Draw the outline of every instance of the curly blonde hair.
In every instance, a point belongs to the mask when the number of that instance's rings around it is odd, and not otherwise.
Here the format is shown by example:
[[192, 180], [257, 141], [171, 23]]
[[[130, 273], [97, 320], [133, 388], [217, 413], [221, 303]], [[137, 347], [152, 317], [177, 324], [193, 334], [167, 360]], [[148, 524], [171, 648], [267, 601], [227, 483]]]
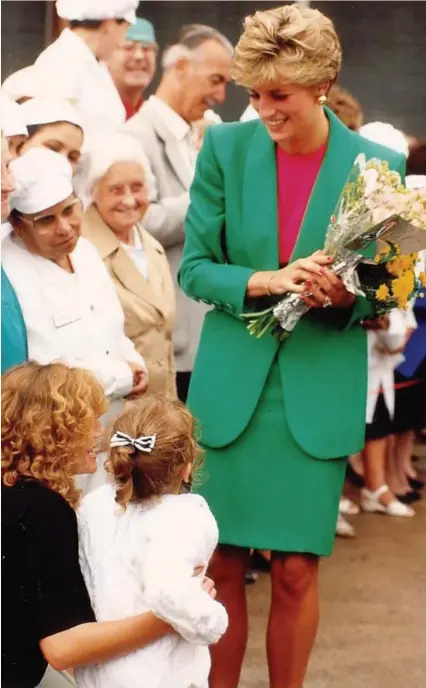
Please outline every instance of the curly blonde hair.
[[113, 424], [111, 435], [117, 432], [123, 433], [135, 439], [144, 436], [156, 435], [155, 445], [150, 453], [139, 451], [131, 446], [125, 446], [110, 448], [106, 469], [112, 475], [117, 487], [116, 502], [125, 508], [131, 502], [137, 502], [174, 491], [179, 489], [182, 482], [181, 473], [185, 465], [192, 464], [194, 473], [201, 463], [201, 451], [194, 436], [195, 424], [193, 417], [182, 402], [151, 396], [128, 405]]
[[79, 501], [80, 492], [73, 481], [77, 462], [90, 447], [94, 424], [106, 408], [106, 400], [102, 386], [89, 371], [68, 367], [61, 363], [41, 365], [32, 361], [11, 369], [2, 376], [1, 405], [2, 429], [2, 457], [1, 461], [2, 481], [5, 486], [14, 486], [19, 479], [25, 478], [36, 480], [64, 497], [74, 509]]
[[340, 43], [332, 21], [318, 10], [292, 4], [264, 11], [258, 11], [253, 15], [247, 17], [244, 22], [244, 30], [236, 47], [232, 71], [232, 76], [237, 83], [248, 88], [263, 86], [279, 82], [296, 84], [304, 86], [314, 86], [335, 81], [340, 71], [342, 50]]

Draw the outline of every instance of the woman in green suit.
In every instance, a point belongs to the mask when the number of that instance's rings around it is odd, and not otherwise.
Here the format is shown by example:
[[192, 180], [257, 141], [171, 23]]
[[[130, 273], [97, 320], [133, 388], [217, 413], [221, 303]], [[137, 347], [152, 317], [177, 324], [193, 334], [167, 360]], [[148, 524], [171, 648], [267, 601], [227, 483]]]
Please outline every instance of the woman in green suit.
[[[301, 688], [318, 624], [318, 558], [331, 553], [345, 470], [345, 457], [361, 449], [364, 443], [367, 371], [366, 337], [360, 321], [371, 313], [366, 301], [347, 292], [342, 282], [329, 271], [326, 257], [318, 251], [323, 247], [327, 226], [357, 154], [389, 160], [390, 166], [402, 171], [404, 158], [349, 131], [324, 105], [326, 95], [340, 70], [341, 50], [332, 22], [318, 11], [289, 5], [247, 17], [234, 59], [234, 79], [249, 89], [250, 101], [259, 113], [260, 121], [220, 125], [208, 130], [198, 160], [186, 225], [186, 239], [179, 284], [190, 297], [215, 306], [206, 316], [190, 388], [189, 406], [199, 421], [206, 455], [204, 475], [197, 489], [205, 496], [219, 524], [220, 544], [211, 568], [220, 598], [230, 613], [229, 631], [214, 649], [210, 688], [237, 688], [247, 637], [247, 616], [244, 577], [249, 547], [272, 550], [272, 598], [267, 634], [268, 662], [271, 688]], [[269, 334], [260, 339], [250, 337], [241, 313], [265, 308], [271, 299], [289, 291], [300, 292], [312, 308], [283, 345]]]

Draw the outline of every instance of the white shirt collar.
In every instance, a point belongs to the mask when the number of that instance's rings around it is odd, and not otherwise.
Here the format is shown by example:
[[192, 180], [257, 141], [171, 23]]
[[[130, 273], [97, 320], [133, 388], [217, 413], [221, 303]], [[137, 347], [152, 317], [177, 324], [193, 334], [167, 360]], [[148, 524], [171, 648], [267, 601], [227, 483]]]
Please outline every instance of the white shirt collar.
[[158, 97], [153, 95], [149, 99], [152, 108], [153, 106], [156, 113], [164, 125], [176, 140], [181, 141], [185, 139], [190, 131], [192, 131], [191, 126], [167, 104]]
[[98, 60], [82, 38], [73, 31], [67, 28], [65, 28], [61, 33], [58, 40], [60, 40], [70, 51], [73, 57], [78, 59], [79, 61], [99, 64]]

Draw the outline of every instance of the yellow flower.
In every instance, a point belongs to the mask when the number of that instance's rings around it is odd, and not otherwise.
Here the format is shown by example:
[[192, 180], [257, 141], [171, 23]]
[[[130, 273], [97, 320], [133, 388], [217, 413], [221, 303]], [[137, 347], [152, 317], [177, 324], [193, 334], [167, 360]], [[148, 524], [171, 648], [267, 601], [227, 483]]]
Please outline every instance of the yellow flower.
[[386, 301], [389, 295], [389, 289], [387, 285], [386, 284], [382, 284], [376, 291], [376, 296], [377, 300], [382, 301]]
[[391, 288], [393, 297], [397, 300], [398, 308], [407, 309], [408, 302], [413, 293], [415, 286], [415, 275], [413, 270], [407, 270], [391, 281]]
[[422, 287], [426, 287], [426, 274], [425, 272], [421, 272], [419, 276], [419, 279]]
[[406, 271], [413, 271], [415, 263], [417, 259], [417, 254], [408, 254], [406, 255], [398, 256], [386, 263], [386, 267], [388, 272], [392, 275], [396, 277], [401, 275]]

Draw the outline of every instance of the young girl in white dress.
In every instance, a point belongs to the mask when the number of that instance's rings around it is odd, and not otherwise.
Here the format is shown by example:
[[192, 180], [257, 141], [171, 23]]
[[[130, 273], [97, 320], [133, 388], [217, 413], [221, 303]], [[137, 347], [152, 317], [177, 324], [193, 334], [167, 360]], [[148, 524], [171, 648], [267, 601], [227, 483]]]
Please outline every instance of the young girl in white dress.
[[[97, 620], [110, 620], [150, 610], [171, 625], [171, 634], [125, 657], [99, 665], [84, 667], [75, 672], [79, 688], [206, 688], [210, 669], [209, 644], [216, 643], [226, 630], [228, 621], [225, 609], [202, 588], [203, 575], [218, 541], [217, 525], [204, 499], [198, 495], [180, 494], [182, 484], [189, 481], [200, 454], [194, 435], [194, 420], [181, 402], [151, 398], [128, 406], [114, 423], [107, 467], [113, 478], [112, 484], [104, 485], [85, 497], [78, 511], [81, 566]], [[202, 565], [204, 572], [194, 577], [194, 571]]]

